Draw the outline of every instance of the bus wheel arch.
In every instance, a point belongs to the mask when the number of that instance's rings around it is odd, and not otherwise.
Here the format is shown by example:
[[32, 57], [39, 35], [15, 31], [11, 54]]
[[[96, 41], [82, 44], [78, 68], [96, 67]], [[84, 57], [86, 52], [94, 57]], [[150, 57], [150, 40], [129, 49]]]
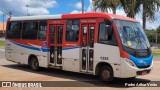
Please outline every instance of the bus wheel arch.
[[28, 65], [30, 65], [31, 69], [35, 71], [38, 71], [39, 69], [39, 64], [38, 59], [36, 55], [31, 54], [28, 58]]
[[[104, 62], [101, 62], [97, 64], [95, 70], [95, 75], [98, 76], [99, 76], [100, 80], [103, 81], [113, 81], [114, 74], [112, 66], [108, 63]], [[109, 79], [103, 80], [102, 78], [102, 74], [101, 76], [102, 72], [107, 72], [106, 71], [109, 73], [109, 77], [110, 75]], [[105, 70], [105, 71], [104, 71], [104, 70]]]

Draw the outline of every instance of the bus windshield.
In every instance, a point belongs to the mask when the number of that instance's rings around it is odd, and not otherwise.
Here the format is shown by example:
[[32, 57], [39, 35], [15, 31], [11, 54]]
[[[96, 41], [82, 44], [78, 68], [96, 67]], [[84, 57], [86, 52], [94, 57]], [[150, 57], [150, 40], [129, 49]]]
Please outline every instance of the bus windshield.
[[117, 28], [121, 41], [123, 45], [124, 46], [134, 49], [148, 49], [150, 46], [149, 42], [145, 33], [143, 29], [141, 28], [140, 23], [136, 22], [127, 21], [121, 20], [114, 20], [114, 22]]

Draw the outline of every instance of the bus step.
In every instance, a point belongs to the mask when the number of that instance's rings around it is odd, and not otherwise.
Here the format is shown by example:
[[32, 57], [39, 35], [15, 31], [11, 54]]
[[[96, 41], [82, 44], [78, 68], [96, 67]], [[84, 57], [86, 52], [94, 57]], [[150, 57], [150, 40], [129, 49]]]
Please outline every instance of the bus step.
[[63, 68], [60, 66], [55, 66], [49, 65], [49, 68], [61, 69]]

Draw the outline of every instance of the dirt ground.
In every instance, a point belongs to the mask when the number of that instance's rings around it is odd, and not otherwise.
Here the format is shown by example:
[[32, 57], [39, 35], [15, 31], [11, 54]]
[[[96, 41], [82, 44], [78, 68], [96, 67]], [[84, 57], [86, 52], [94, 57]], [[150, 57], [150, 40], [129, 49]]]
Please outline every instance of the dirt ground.
[[[98, 81], [97, 77], [90, 75], [76, 73], [63, 71], [54, 69], [43, 69], [42, 71], [38, 71], [38, 72], [30, 70], [29, 66], [16, 64], [6, 60], [4, 57], [4, 52], [2, 51], [0, 51], [0, 81], [72, 81], [76, 83], [79, 81], [83, 81], [78, 84], [82, 84], [85, 86], [83, 87], [73, 87], [75, 86], [69, 87], [52, 87], [34, 88], [0, 88], [0, 90], [10, 90], [8, 89], [15, 90], [43, 90], [41, 89], [50, 90], [88, 90], [126, 90], [160, 90], [160, 87], [116, 87], [119, 85], [114, 83], [110, 84], [106, 84]], [[139, 76], [134, 80], [137, 81], [149, 81], [147, 82], [155, 81], [159, 81], [160, 84], [160, 59], [158, 60], [154, 60], [154, 64], [152, 72], [150, 74], [143, 76]], [[116, 80], [121, 80], [128, 81], [128, 79], [118, 79]], [[69, 84], [69, 82], [65, 82], [64, 84]], [[87, 82], [87, 81], [91, 81], [92, 82]], [[159, 58], [154, 58], [157, 59]], [[86, 86], [88, 85], [89, 87]]]

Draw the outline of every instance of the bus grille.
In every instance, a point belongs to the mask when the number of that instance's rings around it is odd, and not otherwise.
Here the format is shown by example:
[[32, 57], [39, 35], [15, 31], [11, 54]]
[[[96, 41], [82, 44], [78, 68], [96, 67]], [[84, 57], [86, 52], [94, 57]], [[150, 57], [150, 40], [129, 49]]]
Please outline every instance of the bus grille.
[[150, 56], [151, 52], [148, 50], [137, 50], [134, 56], [138, 58], [145, 58]]
[[145, 66], [136, 66], [140, 69], [147, 68], [151, 66], [149, 65]]

